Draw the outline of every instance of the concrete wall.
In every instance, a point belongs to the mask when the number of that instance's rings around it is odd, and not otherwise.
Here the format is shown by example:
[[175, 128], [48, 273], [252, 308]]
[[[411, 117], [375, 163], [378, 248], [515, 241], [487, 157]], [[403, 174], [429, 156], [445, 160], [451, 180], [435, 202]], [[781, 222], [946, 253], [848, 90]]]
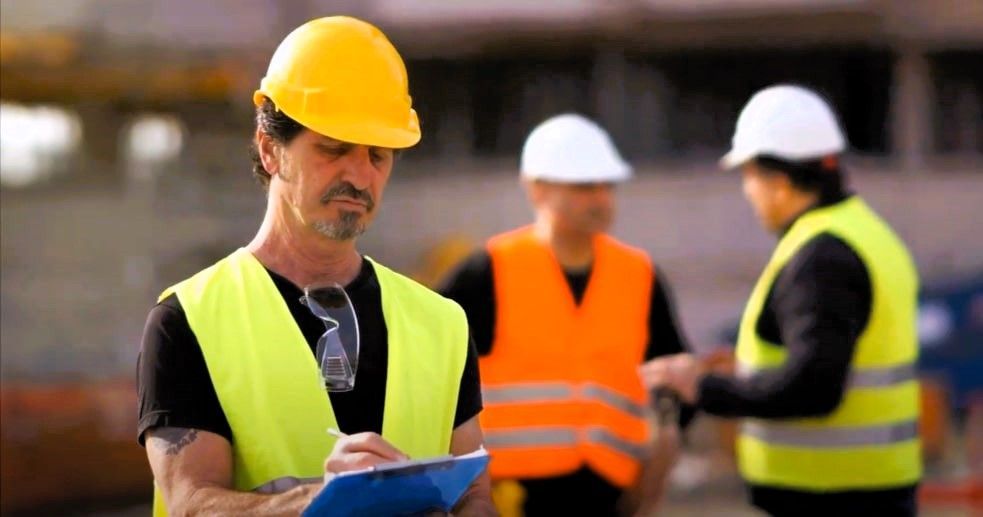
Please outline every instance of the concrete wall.
[[[775, 241], [760, 228], [740, 193], [739, 177], [711, 171], [712, 165], [698, 167], [659, 167], [659, 176], [651, 167], [641, 170], [637, 179], [619, 190], [619, 215], [614, 231], [617, 236], [648, 251], [670, 280], [678, 298], [678, 309], [689, 333], [696, 343], [709, 344], [721, 324], [739, 313], [755, 279], [765, 263]], [[387, 192], [379, 220], [362, 241], [364, 249], [401, 268], [417, 266], [421, 252], [438, 241], [440, 236], [457, 234], [473, 238], [477, 243], [492, 234], [530, 221], [532, 216], [516, 179], [509, 173], [443, 175], [400, 182], [398, 176]], [[976, 164], [912, 176], [893, 174], [882, 168], [859, 167], [852, 175], [852, 183], [889, 221], [909, 245], [925, 279], [983, 270], [983, 240], [978, 227], [983, 218], [983, 165]]]
[[[259, 224], [263, 202], [262, 195], [245, 172], [232, 178], [197, 178], [178, 174], [151, 188], [132, 185], [126, 189], [66, 187], [49, 191], [3, 191], [0, 206], [2, 222], [2, 278], [0, 335], [3, 377], [69, 378], [132, 373], [145, 316], [160, 289], [192, 273], [249, 239]], [[736, 316], [774, 241], [760, 229], [740, 195], [739, 178], [712, 170], [710, 164], [642, 168], [638, 179], [621, 189], [616, 235], [649, 251], [672, 282], [686, 329], [697, 345], [709, 345], [718, 326]], [[405, 272], [420, 268], [424, 252], [451, 235], [463, 235], [478, 243], [491, 234], [528, 222], [532, 217], [509, 165], [440, 167], [404, 162], [387, 191], [378, 220], [361, 242], [362, 250]], [[934, 170], [921, 175], [901, 175], [858, 166], [853, 183], [894, 226], [911, 247], [925, 278], [983, 270], [983, 242], [978, 227], [983, 218], [983, 166], [979, 164]]]

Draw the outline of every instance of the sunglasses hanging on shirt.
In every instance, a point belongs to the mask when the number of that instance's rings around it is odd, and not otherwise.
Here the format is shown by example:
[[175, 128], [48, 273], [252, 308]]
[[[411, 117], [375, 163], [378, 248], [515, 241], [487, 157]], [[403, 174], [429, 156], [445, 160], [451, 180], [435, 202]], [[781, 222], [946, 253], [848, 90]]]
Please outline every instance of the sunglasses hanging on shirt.
[[353, 390], [357, 370], [360, 341], [356, 314], [350, 299], [344, 289], [338, 283], [321, 286], [308, 286], [304, 288], [304, 294], [300, 301], [318, 318], [325, 324], [326, 332], [319, 338], [315, 351], [324, 385], [328, 392], [344, 392]]

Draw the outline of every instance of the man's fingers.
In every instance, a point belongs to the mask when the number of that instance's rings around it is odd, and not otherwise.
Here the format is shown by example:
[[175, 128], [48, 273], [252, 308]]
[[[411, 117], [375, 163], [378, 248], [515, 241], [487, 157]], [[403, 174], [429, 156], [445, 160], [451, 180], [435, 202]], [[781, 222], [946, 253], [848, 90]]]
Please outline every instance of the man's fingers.
[[409, 458], [376, 433], [360, 433], [339, 438], [332, 452], [326, 460], [324, 465], [326, 474], [330, 474], [363, 469], [384, 463], [405, 460]]
[[375, 433], [359, 433], [341, 440], [339, 443], [344, 442], [342, 451], [348, 453], [369, 453], [382, 458], [386, 461], [398, 461], [407, 460], [409, 457], [387, 442], [379, 435]]
[[337, 473], [365, 469], [377, 465], [390, 462], [391, 460], [375, 454], [367, 452], [355, 452], [329, 457], [326, 463], [325, 468], [326, 472]]
[[671, 381], [670, 369], [666, 360], [655, 360], [642, 365], [638, 370], [644, 384], [650, 388], [669, 384]]
[[668, 376], [662, 375], [643, 375], [642, 378], [643, 384], [648, 388], [668, 387], [672, 387], [672, 378]]
[[677, 369], [687, 369], [696, 366], [696, 362], [692, 355], [684, 353], [669, 356], [669, 367]]
[[650, 361], [641, 365], [638, 370], [644, 374], [658, 374], [667, 370], [667, 361], [663, 359], [658, 360]]

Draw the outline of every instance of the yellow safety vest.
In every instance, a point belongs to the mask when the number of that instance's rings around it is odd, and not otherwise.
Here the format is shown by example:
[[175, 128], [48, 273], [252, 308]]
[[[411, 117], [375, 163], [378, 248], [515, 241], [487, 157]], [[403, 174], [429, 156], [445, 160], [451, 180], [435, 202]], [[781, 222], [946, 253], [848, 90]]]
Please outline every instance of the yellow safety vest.
[[755, 330], [767, 296], [779, 272], [806, 243], [825, 231], [843, 240], [859, 255], [869, 273], [872, 289], [872, 306], [867, 325], [859, 337], [851, 363], [846, 391], [838, 408], [824, 417], [780, 420], [744, 419], [737, 444], [739, 466], [744, 478], [751, 483], [817, 492], [898, 487], [918, 482], [922, 470], [918, 432], [919, 388], [914, 369], [918, 351], [916, 338], [917, 272], [906, 247], [883, 220], [860, 199], [855, 197], [834, 205], [810, 211], [796, 221], [778, 245], [752, 293], [741, 322], [736, 353], [740, 374], [749, 375], [765, 369], [780, 367], [786, 359], [786, 348], [764, 340]]
[[[233, 435], [234, 487], [238, 491], [280, 492], [302, 481], [323, 477], [323, 463], [336, 442], [324, 430], [338, 426], [314, 356], [268, 272], [249, 251], [240, 248], [225, 259], [163, 292], [161, 299], [176, 293], [201, 348], [213, 384]], [[388, 365], [382, 436], [411, 457], [425, 458], [449, 453], [460, 382], [467, 353], [468, 329], [465, 315], [459, 305], [372, 261], [381, 290], [382, 306], [388, 337]], [[166, 515], [160, 491], [155, 491], [154, 515]]]

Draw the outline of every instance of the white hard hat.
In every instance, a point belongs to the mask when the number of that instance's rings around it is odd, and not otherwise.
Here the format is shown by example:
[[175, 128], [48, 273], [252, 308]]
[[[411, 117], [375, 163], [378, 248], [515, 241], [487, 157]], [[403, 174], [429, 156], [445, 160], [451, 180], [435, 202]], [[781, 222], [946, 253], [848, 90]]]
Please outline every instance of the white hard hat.
[[816, 160], [828, 155], [841, 153], [846, 147], [846, 140], [828, 103], [813, 91], [799, 86], [789, 85], [779, 85], [766, 88], [756, 93], [745, 106], [739, 116], [732, 142], [732, 150], [720, 159], [721, 166], [728, 169], [738, 166], [759, 155], [768, 155], [791, 161]]
[[607, 132], [597, 124], [586, 117], [576, 114], [561, 114], [546, 120], [536, 127], [528, 136], [522, 150], [520, 169], [522, 178], [543, 180], [561, 183], [585, 183], [618, 182], [629, 179], [632, 174], [631, 166], [622, 159]]

